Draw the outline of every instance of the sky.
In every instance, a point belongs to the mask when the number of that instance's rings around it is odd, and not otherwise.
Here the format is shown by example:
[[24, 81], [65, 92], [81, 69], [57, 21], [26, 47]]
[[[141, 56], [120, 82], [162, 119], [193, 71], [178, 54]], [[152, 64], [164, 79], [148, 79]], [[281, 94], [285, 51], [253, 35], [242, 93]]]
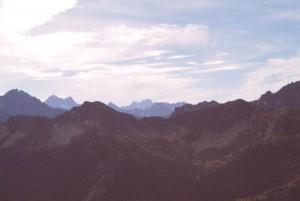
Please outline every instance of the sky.
[[240, 98], [250, 101], [257, 99], [268, 90], [274, 92], [289, 83], [300, 79], [300, 2], [296, 0], [188, 0], [184, 1], [174, 0], [74, 0], [0, 0], [0, 95], [11, 89], [20, 89], [43, 100], [54, 94], [61, 97], [72, 96], [77, 102], [90, 101], [114, 102], [119, 105], [126, 105], [133, 101], [138, 101], [149, 98], [157, 102], [172, 102], [185, 101], [191, 103], [214, 100], [224, 102]]

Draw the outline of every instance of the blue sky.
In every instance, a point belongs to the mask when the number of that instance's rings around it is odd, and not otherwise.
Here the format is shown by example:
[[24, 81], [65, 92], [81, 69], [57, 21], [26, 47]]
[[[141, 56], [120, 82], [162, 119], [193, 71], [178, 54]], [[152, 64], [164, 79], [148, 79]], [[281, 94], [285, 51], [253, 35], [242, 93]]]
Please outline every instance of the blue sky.
[[268, 90], [275, 91], [289, 82], [300, 80], [300, 2], [296, 0], [255, 0], [251, 1], [237, 0], [189, 0], [185, 1], [157, 0], [112, 0], [108, 1], [96, 0], [62, 0], [58, 1], [42, 0], [0, 0], [0, 95], [11, 89], [19, 88], [43, 100], [53, 94], [63, 97], [71, 96], [79, 102], [86, 100], [93, 101], [97, 100], [107, 103], [111, 101], [123, 106], [135, 100], [150, 98], [156, 101], [165, 101], [172, 102], [183, 101], [195, 103], [207, 100], [215, 100], [223, 102], [239, 98], [254, 100]]

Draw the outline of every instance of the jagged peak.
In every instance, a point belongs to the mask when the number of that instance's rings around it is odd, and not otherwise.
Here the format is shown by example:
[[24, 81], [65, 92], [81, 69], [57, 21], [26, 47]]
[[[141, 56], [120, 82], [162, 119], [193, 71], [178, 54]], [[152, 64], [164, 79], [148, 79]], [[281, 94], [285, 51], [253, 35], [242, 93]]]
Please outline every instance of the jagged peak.
[[10, 90], [3, 95], [6, 96], [13, 95], [22, 94], [30, 96], [28, 93], [22, 90], [16, 89], [12, 89]]
[[294, 106], [299, 107], [300, 105], [300, 81], [295, 81], [297, 82], [292, 82], [282, 87], [281, 89], [274, 93], [268, 91], [259, 98], [258, 100], [254, 101], [254, 103], [266, 107], [281, 107]]
[[53, 95], [49, 97], [44, 101], [44, 103], [53, 108], [61, 108], [67, 110], [69, 110], [80, 105], [81, 104], [76, 103], [72, 97], [70, 96], [66, 98], [61, 98], [55, 95]]
[[74, 101], [74, 100], [71, 96], [65, 97], [67, 98], [62, 98], [58, 96], [54, 95], [52, 95], [48, 97], [46, 101], [52, 99], [63, 100]]
[[74, 99], [70, 96], [64, 99], [67, 100], [74, 101]]

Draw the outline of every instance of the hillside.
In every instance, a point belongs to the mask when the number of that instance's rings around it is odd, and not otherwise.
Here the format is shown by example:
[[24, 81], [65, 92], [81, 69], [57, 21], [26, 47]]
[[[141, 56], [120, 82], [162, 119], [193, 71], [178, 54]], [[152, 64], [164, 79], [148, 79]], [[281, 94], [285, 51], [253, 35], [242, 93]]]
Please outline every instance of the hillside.
[[222, 201], [237, 200], [242, 201], [251, 200], [285, 200], [294, 201], [299, 200], [300, 180], [300, 108], [264, 108], [242, 100], [233, 101], [166, 119], [151, 117], [138, 120], [131, 116], [116, 111], [99, 102], [90, 103], [86, 102], [82, 105], [51, 120], [43, 117], [18, 116], [9, 118], [6, 124], [0, 124], [0, 171], [1, 175], [0, 186], [0, 199], [4, 201], [30, 200], [93, 201], [99, 200], [112, 201], [152, 200], [163, 201], [201, 200], [206, 201], [217, 200]]

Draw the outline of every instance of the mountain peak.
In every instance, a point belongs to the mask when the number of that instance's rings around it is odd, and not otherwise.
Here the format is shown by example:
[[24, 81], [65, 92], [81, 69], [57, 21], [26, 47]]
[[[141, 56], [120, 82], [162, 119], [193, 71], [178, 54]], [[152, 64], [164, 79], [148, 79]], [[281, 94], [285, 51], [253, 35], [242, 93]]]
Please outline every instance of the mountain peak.
[[17, 89], [12, 89], [6, 92], [6, 94], [13, 93], [17, 93], [23, 91], [21, 90], [20, 90], [16, 88]]
[[98, 101], [92, 102], [86, 101], [79, 107], [74, 108], [69, 112], [72, 113], [74, 115], [75, 113], [79, 115], [80, 116], [82, 116], [90, 118], [90, 117], [92, 118], [96, 116], [100, 116], [103, 114], [107, 115], [109, 113], [119, 113], [117, 112], [103, 103]]
[[94, 102], [90, 102], [86, 101], [81, 106], [73, 108], [72, 110], [63, 114], [58, 117], [57, 118], [58, 121], [67, 122], [73, 122], [86, 123], [94, 125], [98, 128], [100, 128], [103, 126], [107, 126], [113, 129], [118, 128], [124, 127], [123, 132], [126, 127], [125, 126], [129, 122], [136, 121], [136, 119], [132, 116], [127, 114], [121, 113], [111, 108], [103, 103], [98, 101]]
[[17, 89], [14, 89], [10, 90], [3, 95], [6, 96], [10, 96], [23, 95], [30, 96], [30, 95], [22, 90]]
[[26, 104], [26, 102], [34, 102], [36, 104], [42, 103], [41, 102], [38, 98], [34, 97], [22, 90], [17, 89], [13, 89], [9, 91], [2, 96], [2, 98], [6, 100], [6, 102], [13, 102], [15, 104], [19, 103], [20, 104]]
[[59, 99], [59, 97], [55, 95], [52, 95], [47, 98], [48, 99]]
[[133, 101], [130, 105], [126, 106], [120, 107], [112, 103], [109, 103], [108, 106], [120, 112], [130, 114], [138, 118], [147, 117], [161, 117], [168, 118], [172, 114], [175, 109], [175, 108], [180, 107], [186, 104], [185, 102], [172, 103], [162, 102], [154, 102], [150, 99], [145, 99], [139, 102], [135, 101]]
[[297, 82], [292, 82], [288, 85], [284, 86], [278, 91], [274, 93], [268, 91], [264, 94], [256, 101], [253, 101], [257, 104], [262, 106], [271, 107], [280, 107], [293, 106], [300, 107], [300, 81], [295, 81]]
[[135, 109], [139, 109], [143, 110], [151, 108], [154, 103], [153, 103], [151, 99], [146, 99], [139, 102], [135, 101], [133, 101], [130, 105], [122, 107], [122, 109], [129, 110]]
[[47, 98], [47, 99], [44, 103], [51, 107], [52, 108], [59, 108], [67, 110], [73, 109], [71, 108], [76, 107], [80, 105], [74, 101], [72, 97], [68, 96], [70, 97], [65, 98], [61, 98], [55, 95], [51, 95], [51, 96]]

